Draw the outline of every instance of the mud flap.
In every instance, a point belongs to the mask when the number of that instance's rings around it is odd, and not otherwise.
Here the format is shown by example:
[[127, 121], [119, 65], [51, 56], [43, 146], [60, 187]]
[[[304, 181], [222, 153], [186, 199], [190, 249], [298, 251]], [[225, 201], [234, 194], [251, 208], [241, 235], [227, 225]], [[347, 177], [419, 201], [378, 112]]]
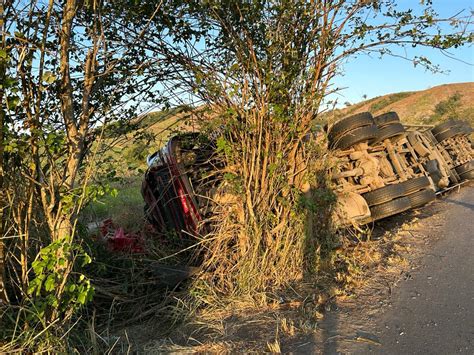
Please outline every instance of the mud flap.
[[337, 199], [336, 206], [334, 214], [334, 221], [337, 226], [347, 226], [355, 224], [362, 223], [367, 220], [371, 216], [368, 204], [362, 196], [353, 192], [349, 192], [345, 193], [338, 194]]

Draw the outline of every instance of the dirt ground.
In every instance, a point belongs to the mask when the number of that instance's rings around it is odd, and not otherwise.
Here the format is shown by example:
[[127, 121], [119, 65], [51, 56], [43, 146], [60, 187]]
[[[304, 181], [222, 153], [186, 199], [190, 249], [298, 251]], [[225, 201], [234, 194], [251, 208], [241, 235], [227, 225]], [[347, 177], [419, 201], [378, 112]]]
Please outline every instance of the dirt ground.
[[456, 190], [424, 207], [385, 220], [373, 226], [371, 238], [375, 240], [366, 251], [368, 255], [374, 252], [380, 254], [387, 253], [386, 257], [360, 272], [358, 276], [364, 282], [353, 282], [350, 292], [339, 292], [333, 289], [328, 292], [314, 293], [313, 298], [299, 299], [295, 297], [283, 298], [266, 309], [234, 312], [230, 311], [211, 317], [193, 320], [191, 326], [183, 326], [165, 336], [153, 320], [138, 326], [129, 327], [119, 334], [126, 342], [119, 341], [115, 350], [125, 352], [131, 349], [140, 352], [150, 353], [173, 352], [269, 352], [320, 353], [356, 352], [365, 346], [370, 346], [375, 349], [380, 346], [380, 340], [377, 334], [378, 320], [381, 314], [390, 309], [391, 297], [400, 283], [411, 278], [414, 271], [419, 267], [421, 259], [442, 237], [439, 232], [445, 224], [447, 200], [458, 194]]

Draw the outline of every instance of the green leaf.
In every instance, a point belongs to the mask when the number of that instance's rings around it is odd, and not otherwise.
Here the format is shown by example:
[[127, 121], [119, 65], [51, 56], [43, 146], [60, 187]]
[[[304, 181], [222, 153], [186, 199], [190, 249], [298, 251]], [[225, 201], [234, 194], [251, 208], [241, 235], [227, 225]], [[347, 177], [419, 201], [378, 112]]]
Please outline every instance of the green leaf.
[[90, 256], [88, 254], [84, 254], [84, 258], [81, 266], [83, 267], [88, 264], [90, 264], [92, 260]]
[[78, 295], [77, 301], [81, 304], [85, 304], [86, 299], [87, 295], [87, 291], [85, 291], [83, 292]]
[[226, 154], [230, 154], [231, 150], [231, 148], [228, 142], [225, 138], [221, 137], [220, 136], [217, 140], [217, 151], [219, 152], [223, 152]]
[[0, 49], [0, 59], [6, 59], [8, 55], [7, 56], [7, 52], [3, 49]]
[[32, 282], [31, 282], [28, 287], [27, 291], [28, 295], [32, 295], [35, 291], [37, 286], [36, 283]]
[[43, 74], [42, 79], [42, 80], [49, 84], [51, 84], [56, 80], [56, 76], [50, 71], [47, 71]]
[[48, 292], [52, 291], [55, 287], [55, 279], [54, 275], [49, 275], [44, 284], [45, 290]]
[[110, 195], [113, 197], [117, 197], [118, 195], [118, 190], [114, 188], [110, 191]]
[[36, 275], [40, 274], [42, 272], [43, 268], [43, 267], [40, 261], [38, 260], [36, 260], [32, 263], [32, 267]]
[[20, 103], [20, 98], [18, 96], [14, 95], [8, 97], [8, 105], [10, 109], [13, 109], [17, 107]]

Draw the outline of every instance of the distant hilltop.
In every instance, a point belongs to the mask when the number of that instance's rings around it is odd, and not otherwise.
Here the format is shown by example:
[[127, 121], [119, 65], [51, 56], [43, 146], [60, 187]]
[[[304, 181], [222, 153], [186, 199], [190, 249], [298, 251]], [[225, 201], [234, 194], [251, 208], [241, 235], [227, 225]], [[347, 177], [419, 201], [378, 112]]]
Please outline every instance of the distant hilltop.
[[454, 117], [474, 123], [474, 81], [465, 83], [445, 84], [420, 91], [402, 92], [389, 94], [374, 98], [333, 111], [324, 115], [329, 119], [337, 119], [341, 117], [365, 111], [369, 111], [374, 115], [380, 114], [391, 111], [397, 112], [403, 122], [407, 123], [422, 124], [433, 124]]

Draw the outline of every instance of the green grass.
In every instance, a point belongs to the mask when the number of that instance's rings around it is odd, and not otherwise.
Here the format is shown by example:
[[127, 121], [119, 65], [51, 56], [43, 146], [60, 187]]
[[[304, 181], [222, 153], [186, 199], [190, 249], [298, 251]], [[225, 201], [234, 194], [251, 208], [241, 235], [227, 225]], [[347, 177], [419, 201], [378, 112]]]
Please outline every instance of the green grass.
[[117, 196], [107, 195], [101, 197], [97, 200], [90, 203], [81, 213], [81, 220], [85, 223], [100, 222], [106, 219], [111, 218], [114, 222], [128, 230], [137, 230], [143, 225], [144, 213], [143, 207], [144, 203], [140, 190], [141, 186], [141, 178], [135, 178], [120, 185], [114, 186], [117, 191]]
[[370, 112], [376, 112], [381, 110], [393, 103], [409, 96], [412, 95], [412, 92], [403, 92], [399, 93], [393, 94], [378, 101], [372, 104], [369, 109]]
[[117, 224], [128, 230], [137, 230], [143, 225], [144, 213], [144, 202], [140, 191], [143, 175], [147, 168], [146, 157], [150, 154], [160, 149], [174, 132], [181, 126], [181, 118], [178, 114], [186, 111], [187, 107], [178, 107], [166, 111], [152, 112], [138, 120], [136, 129], [131, 131], [125, 131], [114, 145], [111, 138], [106, 138], [104, 144], [109, 147], [100, 155], [98, 164], [99, 168], [98, 175], [107, 180], [107, 171], [114, 171], [116, 177], [126, 181], [119, 184], [109, 182], [118, 192], [117, 196], [108, 195], [100, 197], [97, 201], [91, 202], [81, 213], [81, 221], [86, 224], [97, 222], [110, 218]]

